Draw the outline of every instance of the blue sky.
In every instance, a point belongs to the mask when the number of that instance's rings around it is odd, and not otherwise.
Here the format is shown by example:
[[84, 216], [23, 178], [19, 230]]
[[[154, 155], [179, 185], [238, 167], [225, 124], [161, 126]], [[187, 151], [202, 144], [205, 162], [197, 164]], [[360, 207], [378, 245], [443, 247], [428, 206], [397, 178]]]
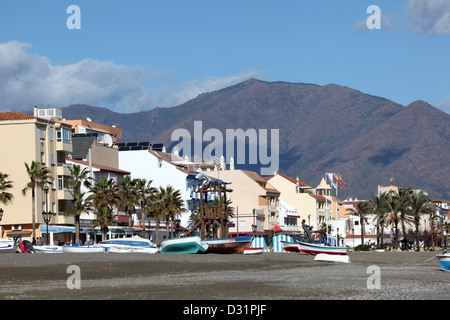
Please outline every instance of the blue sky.
[[[225, 0], [173, 0], [169, 1], [137, 0], [0, 0], [0, 111], [17, 110], [30, 110], [35, 105], [62, 107], [70, 104], [83, 103], [105, 107], [120, 112], [134, 112], [151, 109], [156, 106], [169, 107], [185, 102], [203, 92], [218, 90], [253, 77], [261, 80], [312, 83], [323, 85], [334, 83], [350, 87], [370, 94], [385, 97], [403, 105], [422, 99], [450, 113], [450, 1], [446, 0], [307, 0]], [[368, 30], [365, 21], [372, 15], [366, 12], [369, 5], [377, 5], [381, 10], [381, 30]], [[66, 21], [72, 14], [66, 12], [69, 5], [78, 5], [81, 13], [81, 29], [68, 30]]]

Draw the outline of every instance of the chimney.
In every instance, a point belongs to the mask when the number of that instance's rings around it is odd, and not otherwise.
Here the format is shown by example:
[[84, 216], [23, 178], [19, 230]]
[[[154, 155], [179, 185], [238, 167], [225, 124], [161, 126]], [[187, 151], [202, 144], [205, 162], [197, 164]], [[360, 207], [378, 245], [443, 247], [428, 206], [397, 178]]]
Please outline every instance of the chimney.
[[34, 115], [33, 113], [34, 117], [38, 117], [38, 109], [36, 105], [34, 108]]

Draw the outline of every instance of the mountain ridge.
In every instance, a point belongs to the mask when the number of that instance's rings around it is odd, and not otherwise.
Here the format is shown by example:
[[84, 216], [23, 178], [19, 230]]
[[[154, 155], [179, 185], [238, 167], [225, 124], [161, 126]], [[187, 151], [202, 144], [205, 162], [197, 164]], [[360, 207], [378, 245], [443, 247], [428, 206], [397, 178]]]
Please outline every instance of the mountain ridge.
[[202, 94], [180, 105], [168, 108], [158, 108], [131, 114], [117, 113], [105, 108], [82, 105], [73, 105], [63, 108], [63, 116], [67, 118], [91, 118], [95, 122], [119, 126], [123, 131], [123, 141], [149, 141], [174, 145], [170, 134], [176, 129], [183, 128], [193, 132], [194, 121], [202, 121], [203, 129], [215, 128], [223, 132], [227, 129], [280, 129], [280, 172], [301, 180], [313, 186], [317, 185], [326, 172], [340, 173], [348, 188], [338, 192], [343, 196], [356, 196], [368, 199], [376, 190], [378, 184], [387, 184], [392, 176], [399, 185], [425, 189], [437, 197], [450, 198], [450, 177], [448, 148], [450, 137], [448, 126], [450, 115], [421, 100], [414, 101], [406, 107], [387, 99], [335, 84], [323, 85], [283, 82], [272, 82], [250, 79], [224, 89]]

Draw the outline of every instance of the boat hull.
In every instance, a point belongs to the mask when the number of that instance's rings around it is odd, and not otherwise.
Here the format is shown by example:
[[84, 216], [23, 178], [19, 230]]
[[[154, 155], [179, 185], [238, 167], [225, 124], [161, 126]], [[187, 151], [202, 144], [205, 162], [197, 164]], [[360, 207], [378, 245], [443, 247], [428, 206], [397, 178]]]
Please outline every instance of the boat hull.
[[281, 241], [282, 246], [284, 251], [289, 252], [300, 252], [299, 248], [299, 244], [295, 243], [285, 242], [287, 241]]
[[104, 253], [108, 252], [108, 248], [107, 248], [100, 246], [62, 246], [62, 252], [65, 253]]
[[35, 251], [35, 252], [44, 253], [62, 253], [62, 246], [35, 246], [33, 247]]
[[439, 265], [442, 270], [446, 271], [450, 271], [450, 253], [445, 253], [443, 254], [437, 255], [437, 257], [439, 260]]
[[214, 239], [212, 240], [202, 240], [202, 244], [207, 244], [208, 246], [205, 252], [207, 253], [230, 254], [243, 254], [245, 249], [250, 247], [252, 239], [252, 237], [237, 237], [235, 238]]
[[314, 255], [321, 254], [343, 255], [347, 255], [348, 251], [349, 250], [345, 247], [335, 247], [316, 244], [302, 242], [298, 242], [300, 252]]
[[161, 242], [160, 253], [167, 254], [173, 254], [194, 253], [202, 253], [207, 251], [208, 245], [200, 242], [202, 240], [198, 237], [187, 237], [185, 238], [178, 238], [165, 240]]
[[125, 238], [111, 239], [102, 242], [98, 245], [109, 249], [109, 252], [116, 253], [156, 253], [160, 249], [153, 245], [149, 240], [136, 236], [129, 238]]
[[246, 255], [259, 254], [263, 253], [263, 249], [262, 247], [248, 248], [250, 247], [243, 249], [243, 254]]

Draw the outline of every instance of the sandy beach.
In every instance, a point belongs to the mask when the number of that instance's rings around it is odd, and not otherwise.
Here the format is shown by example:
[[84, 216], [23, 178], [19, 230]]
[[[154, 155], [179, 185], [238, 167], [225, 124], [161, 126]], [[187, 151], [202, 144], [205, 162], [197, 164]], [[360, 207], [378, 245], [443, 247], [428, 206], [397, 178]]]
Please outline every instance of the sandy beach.
[[[352, 263], [348, 264], [313, 261], [315, 256], [293, 253], [267, 253], [256, 255], [221, 255], [215, 254], [175, 255], [153, 254], [116, 254], [112, 253], [92, 254], [26, 254], [0, 253], [0, 299], [7, 300], [27, 299], [62, 300], [105, 300], [114, 299], [137, 300], [242, 300], [408, 300], [450, 300], [450, 273], [441, 270], [433, 252], [362, 252], [349, 254]], [[79, 289], [68, 286], [68, 282], [73, 285], [76, 274], [67, 270], [71, 265], [79, 270]], [[379, 280], [377, 289], [375, 275], [378, 269]]]

